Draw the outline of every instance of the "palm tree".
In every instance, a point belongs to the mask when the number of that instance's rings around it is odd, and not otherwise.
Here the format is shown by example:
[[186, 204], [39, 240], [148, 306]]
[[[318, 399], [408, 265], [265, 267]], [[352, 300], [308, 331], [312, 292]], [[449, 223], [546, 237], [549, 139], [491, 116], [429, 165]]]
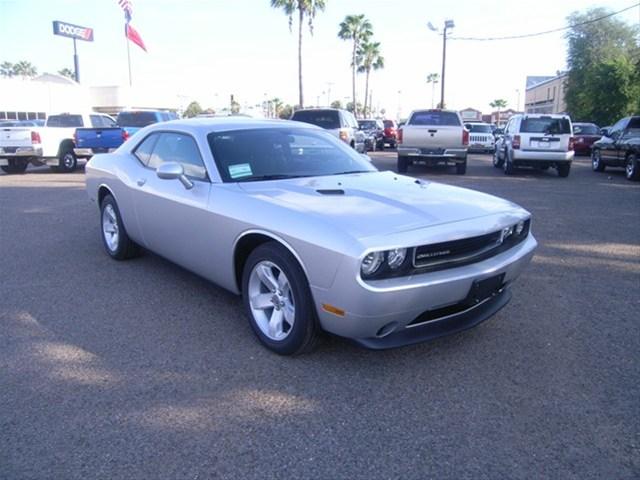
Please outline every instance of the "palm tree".
[[344, 20], [340, 24], [340, 29], [338, 33], [338, 37], [343, 40], [350, 40], [353, 42], [352, 57], [352, 103], [356, 108], [354, 108], [354, 114], [357, 116], [356, 85], [357, 52], [360, 45], [368, 40], [373, 35], [371, 22], [362, 14], [358, 15], [347, 15]]
[[30, 62], [26, 61], [19, 61], [18, 63], [14, 64], [13, 69], [15, 75], [21, 76], [24, 78], [33, 77], [37, 75], [37, 71], [36, 67], [31, 64]]
[[59, 76], [60, 75], [68, 78], [73, 79], [75, 78], [75, 72], [68, 68], [64, 68], [58, 71]]
[[426, 80], [427, 84], [432, 84], [431, 109], [434, 105], [434, 93], [435, 85], [439, 82], [440, 76], [438, 73], [429, 73]]
[[13, 77], [14, 75], [14, 66], [15, 65], [10, 62], [6, 61], [0, 64], [0, 76], [7, 78]]
[[274, 118], [279, 118], [279, 116], [284, 104], [283, 104], [282, 100], [277, 97], [271, 100], [273, 107], [274, 114]]
[[507, 101], [503, 99], [497, 99], [490, 103], [490, 107], [498, 109], [497, 110], [497, 119], [496, 123], [499, 128], [500, 126], [500, 112], [501, 108], [505, 108], [507, 105]]
[[358, 50], [357, 55], [358, 73], [366, 73], [365, 88], [365, 97], [363, 111], [366, 116], [370, 106], [368, 105], [369, 97], [369, 79], [371, 70], [378, 70], [384, 68], [384, 57], [381, 55], [379, 42], [369, 42], [367, 41], [362, 44]]
[[293, 16], [296, 11], [298, 12], [299, 29], [298, 34], [298, 71], [299, 93], [299, 103], [301, 109], [304, 104], [303, 93], [302, 68], [302, 37], [304, 18], [308, 18], [309, 31], [313, 36], [313, 21], [318, 11], [324, 11], [326, 4], [326, 0], [271, 0], [271, 6], [274, 8], [282, 8], [289, 19], [289, 29], [292, 30]]

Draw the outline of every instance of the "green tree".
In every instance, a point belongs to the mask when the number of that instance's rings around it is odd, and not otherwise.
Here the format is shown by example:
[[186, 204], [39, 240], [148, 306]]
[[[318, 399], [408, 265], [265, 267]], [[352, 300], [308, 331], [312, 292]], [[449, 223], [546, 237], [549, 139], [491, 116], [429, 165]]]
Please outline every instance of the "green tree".
[[307, 18], [310, 34], [313, 35], [313, 22], [317, 13], [324, 10], [326, 6], [326, 0], [271, 0], [271, 7], [276, 8], [283, 9], [289, 20], [289, 29], [292, 30], [293, 20], [293, 16], [297, 11], [298, 19], [298, 72], [299, 94], [299, 104], [302, 108], [304, 104], [303, 88], [302, 69], [302, 49], [303, 25], [306, 17]]
[[[347, 15], [344, 20], [340, 23], [340, 29], [338, 33], [338, 37], [343, 40], [348, 41], [353, 41], [351, 67], [352, 65], [352, 100], [351, 104], [358, 106], [356, 98], [356, 80], [357, 58], [357, 53], [360, 45], [368, 40], [373, 35], [372, 26], [369, 20], [362, 14], [358, 15]], [[353, 113], [358, 116], [357, 110]]]
[[282, 119], [290, 119], [293, 114], [293, 108], [290, 104], [286, 104], [280, 109], [279, 114], [279, 118]]
[[5, 61], [0, 64], [0, 76], [7, 78], [13, 77], [15, 73], [14, 72], [14, 64], [10, 62], [6, 61]]
[[59, 76], [60, 75], [71, 79], [75, 79], [75, 75], [74, 71], [68, 68], [64, 68], [58, 71]]
[[490, 106], [497, 109], [497, 120], [496, 122], [499, 127], [500, 125], [500, 115], [501, 109], [505, 108], [507, 105], [507, 101], [503, 99], [496, 99], [490, 103]]
[[440, 75], [437, 73], [431, 73], [427, 75], [426, 83], [432, 85], [431, 106], [433, 109], [434, 103], [435, 86], [438, 82], [439, 84]]
[[[348, 102], [346, 105], [346, 110], [347, 110], [355, 114], [355, 111], [353, 102]], [[363, 107], [361, 103], [358, 102], [356, 105], [358, 111], [362, 111]]]
[[343, 107], [342, 102], [339, 100], [335, 100], [330, 104], [331, 108], [342, 109]]
[[366, 116], [371, 109], [368, 104], [369, 98], [369, 78], [372, 70], [378, 70], [384, 68], [384, 57], [381, 55], [379, 42], [373, 42], [365, 41], [359, 48], [357, 54], [358, 72], [365, 73], [366, 77], [365, 84], [365, 89], [364, 112]]
[[640, 48], [638, 44], [639, 25], [629, 25], [613, 16], [595, 21], [611, 12], [603, 8], [595, 8], [583, 13], [574, 13], [568, 17], [568, 22], [571, 27], [566, 36], [568, 43], [568, 72], [565, 87], [567, 108], [573, 119], [593, 121], [602, 125], [611, 124], [621, 117], [632, 113], [640, 107]]
[[198, 115], [202, 113], [203, 113], [202, 107], [200, 105], [197, 101], [192, 101], [187, 107], [183, 113], [183, 117], [188, 118], [196, 117]]
[[274, 116], [275, 118], [279, 118], [279, 116], [284, 104], [283, 104], [282, 100], [277, 97], [271, 100]]
[[23, 77], [24, 78], [29, 78], [37, 76], [37, 68], [27, 61], [22, 60], [13, 65], [14, 75]]

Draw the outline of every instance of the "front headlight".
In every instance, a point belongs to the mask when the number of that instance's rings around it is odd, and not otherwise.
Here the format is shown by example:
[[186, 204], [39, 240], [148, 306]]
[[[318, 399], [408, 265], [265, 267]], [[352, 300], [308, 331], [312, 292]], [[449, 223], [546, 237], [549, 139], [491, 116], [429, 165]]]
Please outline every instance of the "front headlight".
[[395, 249], [387, 251], [387, 263], [391, 269], [397, 269], [403, 264], [406, 257], [407, 252], [407, 248], [399, 248]]
[[372, 252], [365, 256], [362, 262], [361, 267], [361, 272], [363, 276], [370, 276], [374, 274], [379, 269], [383, 262], [384, 258], [384, 252]]

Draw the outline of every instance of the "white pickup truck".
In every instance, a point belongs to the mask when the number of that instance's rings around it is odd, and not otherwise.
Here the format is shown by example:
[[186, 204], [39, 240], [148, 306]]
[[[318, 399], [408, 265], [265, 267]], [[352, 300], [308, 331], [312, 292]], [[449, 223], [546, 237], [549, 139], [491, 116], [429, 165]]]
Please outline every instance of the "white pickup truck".
[[0, 127], [0, 168], [7, 173], [21, 173], [25, 171], [29, 163], [36, 165], [49, 165], [54, 171], [63, 172], [70, 172], [76, 169], [78, 158], [89, 158], [93, 152], [75, 149], [74, 134], [77, 127], [111, 127], [116, 126], [115, 120], [108, 115], [92, 112], [84, 114], [71, 114], [67, 113], [48, 116], [44, 127]]
[[399, 173], [406, 173], [410, 164], [422, 162], [430, 166], [443, 162], [447, 164], [450, 162], [456, 164], [456, 174], [466, 174], [467, 156], [469, 141], [469, 131], [464, 127], [459, 112], [437, 109], [413, 111], [408, 120], [397, 132], [397, 167]]

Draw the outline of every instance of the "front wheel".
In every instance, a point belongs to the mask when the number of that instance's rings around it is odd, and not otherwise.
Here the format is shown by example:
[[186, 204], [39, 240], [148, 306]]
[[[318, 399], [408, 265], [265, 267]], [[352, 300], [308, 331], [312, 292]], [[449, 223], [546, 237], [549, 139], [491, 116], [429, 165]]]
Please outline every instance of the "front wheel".
[[60, 154], [59, 159], [59, 164], [55, 171], [59, 172], [64, 173], [69, 173], [74, 171], [77, 167], [77, 158], [74, 152], [70, 149], [65, 151]]
[[628, 180], [632, 181], [636, 181], [640, 180], [640, 167], [638, 159], [636, 154], [629, 154], [626, 160], [625, 171], [625, 175]]
[[505, 157], [503, 161], [503, 170], [506, 176], [507, 175], [512, 175], [515, 173], [515, 169], [513, 163], [510, 159], [508, 153], [509, 152], [505, 152]]
[[503, 167], [504, 159], [500, 159], [499, 152], [500, 151], [496, 148], [494, 151], [493, 158], [493, 165], [495, 168], [499, 168]]
[[409, 160], [407, 156], [401, 156], [399, 155], [397, 159], [397, 167], [398, 173], [406, 173], [408, 172]]
[[24, 173], [26, 170], [29, 162], [25, 159], [8, 159], [8, 165], [0, 167], [5, 173], [9, 174], [13, 174]]
[[606, 166], [602, 160], [601, 155], [601, 153], [599, 149], [595, 149], [592, 153], [592, 167], [593, 171], [599, 172], [603, 172], [605, 170]]
[[318, 336], [318, 329], [315, 310], [307, 279], [301, 267], [293, 255], [281, 245], [275, 242], [268, 242], [257, 247], [249, 256], [244, 267], [242, 281], [243, 302], [249, 319], [250, 326], [261, 343], [272, 351], [281, 355], [295, 355], [310, 351], [316, 343]]
[[571, 165], [570, 163], [565, 163], [557, 165], [557, 171], [559, 176], [563, 178], [565, 178], [569, 176]]
[[106, 195], [101, 203], [101, 229], [104, 248], [111, 257], [117, 260], [123, 260], [135, 257], [139, 254], [140, 250], [138, 245], [129, 238], [123, 223], [118, 206], [112, 195]]

